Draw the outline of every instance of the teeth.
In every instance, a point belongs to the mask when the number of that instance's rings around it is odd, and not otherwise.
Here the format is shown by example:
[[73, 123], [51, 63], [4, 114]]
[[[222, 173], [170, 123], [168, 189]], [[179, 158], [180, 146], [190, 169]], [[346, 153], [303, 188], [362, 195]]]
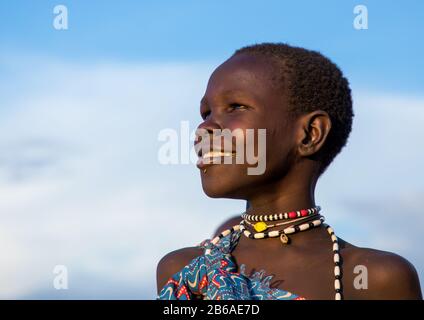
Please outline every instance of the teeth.
[[204, 154], [203, 157], [204, 159], [208, 158], [221, 157], [225, 157], [232, 156], [235, 154], [231, 152], [212, 151]]

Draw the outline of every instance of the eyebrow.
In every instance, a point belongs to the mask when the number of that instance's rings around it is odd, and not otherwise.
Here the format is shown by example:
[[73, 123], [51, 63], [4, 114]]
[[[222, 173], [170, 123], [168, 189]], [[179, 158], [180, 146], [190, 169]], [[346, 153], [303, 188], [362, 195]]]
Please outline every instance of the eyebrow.
[[[222, 96], [226, 97], [233, 94], [238, 95], [236, 94], [241, 94], [245, 93], [241, 90], [233, 89], [228, 89], [230, 90], [226, 90], [221, 93]], [[205, 96], [200, 100], [200, 104], [203, 104], [208, 105], [208, 102], [206, 97]]]

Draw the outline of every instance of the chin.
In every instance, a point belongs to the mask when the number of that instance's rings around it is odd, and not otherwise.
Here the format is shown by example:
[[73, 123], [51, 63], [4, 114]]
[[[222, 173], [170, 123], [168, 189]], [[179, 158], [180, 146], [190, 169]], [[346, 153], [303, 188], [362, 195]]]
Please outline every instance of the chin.
[[207, 191], [204, 189], [205, 194], [209, 197], [212, 198], [231, 199], [242, 200], [246, 200], [246, 197], [234, 193], [228, 192], [230, 193], [222, 192], [214, 192], [210, 190], [207, 190]]

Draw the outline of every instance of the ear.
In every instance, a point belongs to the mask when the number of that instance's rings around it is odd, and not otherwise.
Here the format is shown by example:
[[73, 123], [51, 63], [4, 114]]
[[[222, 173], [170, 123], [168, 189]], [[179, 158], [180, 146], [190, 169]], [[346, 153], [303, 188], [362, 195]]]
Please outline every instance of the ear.
[[301, 116], [299, 120], [298, 149], [299, 155], [304, 157], [313, 155], [319, 151], [323, 146], [330, 131], [332, 126], [330, 117], [326, 111], [318, 110]]

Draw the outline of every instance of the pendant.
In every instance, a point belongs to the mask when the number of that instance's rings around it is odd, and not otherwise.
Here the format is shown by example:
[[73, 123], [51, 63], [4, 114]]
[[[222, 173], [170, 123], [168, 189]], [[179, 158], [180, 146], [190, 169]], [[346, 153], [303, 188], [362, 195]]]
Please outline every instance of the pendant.
[[289, 243], [289, 239], [287, 235], [284, 233], [283, 232], [280, 236], [280, 239], [283, 244], [285, 244]]
[[260, 232], [267, 230], [268, 228], [267, 224], [264, 222], [258, 222], [254, 224], [254, 227], [255, 231]]

